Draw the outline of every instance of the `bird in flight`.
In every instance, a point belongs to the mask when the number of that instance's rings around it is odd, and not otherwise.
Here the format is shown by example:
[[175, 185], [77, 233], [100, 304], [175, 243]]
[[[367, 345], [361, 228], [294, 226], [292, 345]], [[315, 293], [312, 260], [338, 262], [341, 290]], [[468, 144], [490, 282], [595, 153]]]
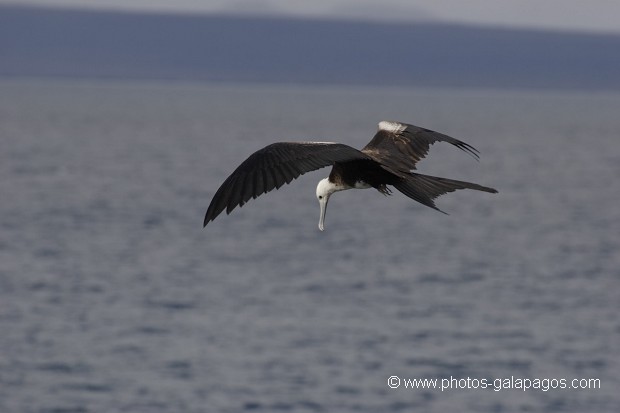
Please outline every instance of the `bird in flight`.
[[331, 142], [280, 142], [271, 144], [250, 155], [224, 182], [216, 192], [209, 206], [204, 219], [204, 227], [225, 210], [227, 214], [254, 198], [289, 183], [303, 174], [328, 166], [333, 166], [329, 176], [317, 183], [316, 194], [320, 207], [319, 229], [323, 231], [328, 200], [333, 193], [344, 190], [374, 188], [384, 195], [391, 195], [390, 185], [415, 201], [441, 212], [434, 203], [434, 199], [446, 193], [461, 189], [470, 189], [492, 193], [498, 193], [495, 189], [468, 182], [420, 174], [415, 172], [417, 163], [427, 154], [430, 146], [437, 142], [447, 142], [479, 159], [478, 150], [464, 142], [446, 135], [414, 125], [391, 121], [381, 121], [378, 125], [378, 131], [367, 145], [359, 150], [344, 144]]

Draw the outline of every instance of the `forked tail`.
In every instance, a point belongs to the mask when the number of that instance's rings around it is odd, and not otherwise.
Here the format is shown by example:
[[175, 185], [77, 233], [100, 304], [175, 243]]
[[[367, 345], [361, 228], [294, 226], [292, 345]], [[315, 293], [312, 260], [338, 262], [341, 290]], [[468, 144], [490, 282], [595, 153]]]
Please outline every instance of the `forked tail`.
[[408, 197], [445, 214], [445, 212], [436, 207], [434, 200], [441, 195], [461, 189], [472, 189], [492, 193], [497, 193], [498, 191], [492, 188], [468, 182], [419, 174], [415, 173], [411, 173], [411, 175], [400, 182], [393, 185], [396, 189]]

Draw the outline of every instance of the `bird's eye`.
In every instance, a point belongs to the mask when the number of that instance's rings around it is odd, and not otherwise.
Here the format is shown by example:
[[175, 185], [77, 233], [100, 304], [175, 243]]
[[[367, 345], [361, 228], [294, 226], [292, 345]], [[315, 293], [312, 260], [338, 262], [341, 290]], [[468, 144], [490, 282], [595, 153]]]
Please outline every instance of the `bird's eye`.
[[318, 197], [319, 201], [320, 200], [324, 197], [320, 195]]

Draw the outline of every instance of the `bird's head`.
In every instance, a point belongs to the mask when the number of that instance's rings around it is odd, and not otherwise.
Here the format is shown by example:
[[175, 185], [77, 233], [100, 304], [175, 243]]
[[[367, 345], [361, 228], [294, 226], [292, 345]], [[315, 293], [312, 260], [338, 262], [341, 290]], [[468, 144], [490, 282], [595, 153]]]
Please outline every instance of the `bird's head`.
[[325, 230], [324, 229], [324, 224], [326, 209], [329, 198], [331, 194], [339, 190], [338, 186], [331, 182], [326, 178], [319, 181], [316, 190], [316, 196], [319, 202], [320, 206], [320, 217], [318, 226], [321, 231]]

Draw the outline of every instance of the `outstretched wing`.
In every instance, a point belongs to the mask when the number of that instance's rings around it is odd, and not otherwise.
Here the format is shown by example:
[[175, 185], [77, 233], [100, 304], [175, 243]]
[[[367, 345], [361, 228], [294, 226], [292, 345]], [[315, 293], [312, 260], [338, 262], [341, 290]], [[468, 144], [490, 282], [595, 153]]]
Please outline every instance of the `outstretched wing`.
[[254, 153], [239, 166], [225, 181], [216, 192], [207, 210], [204, 221], [204, 227], [226, 209], [227, 215], [238, 206], [242, 206], [251, 198], [255, 198], [274, 189], [279, 189], [282, 185], [289, 183], [303, 174], [339, 162], [358, 159], [370, 159], [367, 155], [347, 145], [336, 143], [310, 142], [282, 142], [272, 144]]
[[464, 142], [443, 134], [413, 125], [390, 121], [383, 121], [378, 124], [378, 131], [370, 142], [361, 151], [390, 168], [406, 172], [416, 169], [416, 163], [426, 156], [431, 145], [437, 142], [447, 142], [472, 155], [477, 160], [479, 156], [478, 150]]

